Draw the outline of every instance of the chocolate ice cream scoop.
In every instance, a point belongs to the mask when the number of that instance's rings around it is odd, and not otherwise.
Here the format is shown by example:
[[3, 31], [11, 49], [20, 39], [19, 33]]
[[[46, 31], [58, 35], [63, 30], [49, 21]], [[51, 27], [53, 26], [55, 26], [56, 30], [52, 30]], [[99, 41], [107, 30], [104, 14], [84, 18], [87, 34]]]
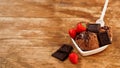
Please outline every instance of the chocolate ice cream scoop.
[[97, 35], [96, 34], [92, 32], [85, 31], [76, 36], [75, 40], [79, 47], [83, 50], [90, 50], [94, 49], [99, 48], [99, 43], [98, 42]]

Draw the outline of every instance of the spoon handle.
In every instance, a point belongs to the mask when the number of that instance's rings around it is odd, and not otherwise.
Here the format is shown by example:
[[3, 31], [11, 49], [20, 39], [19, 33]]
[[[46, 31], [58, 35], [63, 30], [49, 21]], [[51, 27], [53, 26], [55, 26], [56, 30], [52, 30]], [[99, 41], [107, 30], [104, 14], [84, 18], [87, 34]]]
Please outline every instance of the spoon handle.
[[100, 17], [100, 20], [103, 20], [104, 18], [107, 7], [109, 0], [106, 0], [104, 6], [103, 11], [102, 9], [102, 13]]

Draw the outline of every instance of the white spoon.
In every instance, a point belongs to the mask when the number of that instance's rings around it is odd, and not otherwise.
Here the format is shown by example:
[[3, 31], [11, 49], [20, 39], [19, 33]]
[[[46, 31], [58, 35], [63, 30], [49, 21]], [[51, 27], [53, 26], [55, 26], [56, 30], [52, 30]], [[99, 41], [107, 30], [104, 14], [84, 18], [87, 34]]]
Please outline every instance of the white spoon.
[[104, 19], [105, 14], [109, 0], [106, 0], [104, 6], [103, 11], [102, 9], [102, 13], [100, 17], [96, 22], [96, 23], [101, 24], [101, 26], [102, 28], [105, 24], [103, 19]]

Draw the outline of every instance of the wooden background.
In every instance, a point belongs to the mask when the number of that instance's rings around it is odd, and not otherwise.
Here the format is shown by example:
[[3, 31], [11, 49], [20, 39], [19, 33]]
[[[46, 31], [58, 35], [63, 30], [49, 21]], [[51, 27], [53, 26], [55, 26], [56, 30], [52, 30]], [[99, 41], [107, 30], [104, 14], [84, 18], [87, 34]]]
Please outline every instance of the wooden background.
[[100, 53], [90, 56], [86, 57], [82, 57], [77, 51], [78, 50], [74, 49], [74, 52], [78, 53], [79, 57], [79, 63], [75, 65], [71, 64], [68, 59], [66, 61], [62, 62], [52, 57], [51, 58], [51, 54], [59, 48], [64, 43], [73, 45], [68, 34], [68, 30], [73, 27], [79, 22], [89, 22], [94, 23], [99, 17], [101, 13], [102, 7], [103, 9], [104, 0], [0, 0], [0, 68], [120, 68], [120, 17], [120, 0], [110, 0], [107, 11], [105, 17], [106, 26], [107, 25], [112, 26], [113, 30], [113, 43], [104, 51]]

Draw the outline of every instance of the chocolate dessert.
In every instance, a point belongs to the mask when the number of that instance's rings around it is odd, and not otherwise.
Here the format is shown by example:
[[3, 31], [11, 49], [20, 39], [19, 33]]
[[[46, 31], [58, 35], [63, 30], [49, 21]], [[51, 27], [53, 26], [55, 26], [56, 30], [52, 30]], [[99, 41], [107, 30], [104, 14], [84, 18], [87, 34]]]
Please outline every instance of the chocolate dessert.
[[100, 47], [108, 44], [111, 44], [111, 42], [110, 38], [112, 37], [111, 28], [107, 26], [101, 27], [100, 28], [100, 24], [87, 24], [87, 28], [86, 26], [87, 30], [82, 32], [81, 32], [76, 35], [75, 40], [78, 46], [83, 50], [92, 50]]
[[99, 43], [98, 42], [97, 35], [94, 33], [87, 31], [85, 31], [81, 33], [76, 36], [75, 40], [79, 47], [83, 50], [90, 50], [94, 49], [99, 48]]

